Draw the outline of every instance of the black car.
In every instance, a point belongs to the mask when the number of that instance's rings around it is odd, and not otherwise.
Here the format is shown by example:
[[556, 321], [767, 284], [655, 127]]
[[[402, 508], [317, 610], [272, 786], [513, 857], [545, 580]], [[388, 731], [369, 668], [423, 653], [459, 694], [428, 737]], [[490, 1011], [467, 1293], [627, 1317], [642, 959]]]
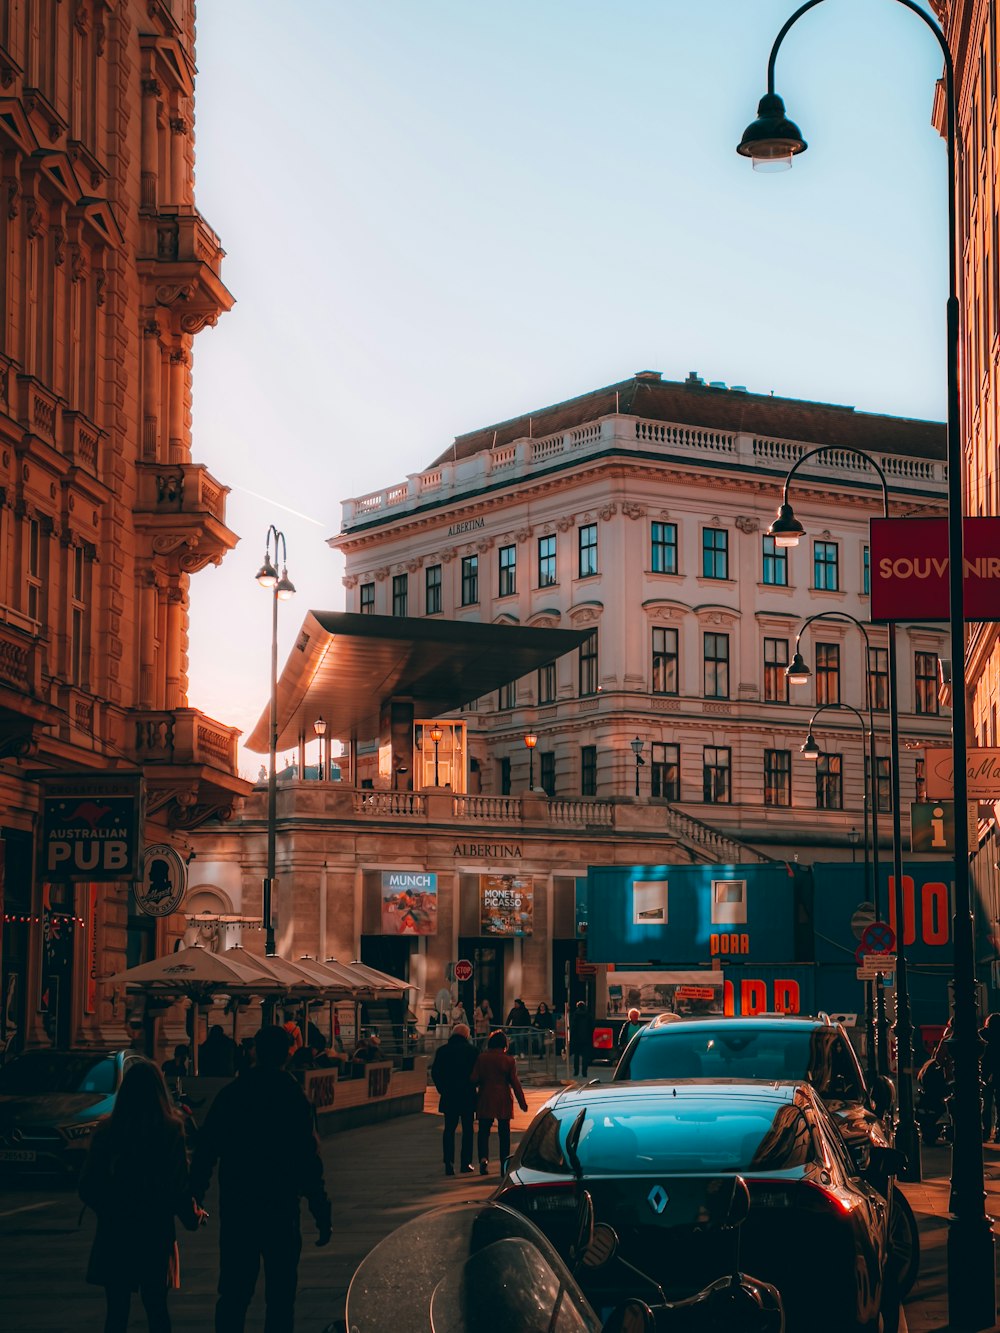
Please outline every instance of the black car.
[[668, 1081], [690, 1078], [730, 1078], [764, 1080], [801, 1080], [810, 1083], [834, 1117], [858, 1172], [883, 1193], [891, 1205], [890, 1224], [895, 1278], [904, 1297], [912, 1287], [919, 1269], [919, 1234], [911, 1208], [885, 1167], [885, 1154], [872, 1155], [872, 1148], [894, 1147], [894, 1091], [889, 1079], [880, 1079], [870, 1088], [844, 1027], [826, 1017], [760, 1016], [749, 1018], [708, 1017], [684, 1021], [668, 1014], [637, 1032], [621, 1057], [613, 1076], [615, 1082]]
[[98, 1050], [59, 1051], [40, 1049], [21, 1054], [0, 1067], [0, 1172], [55, 1173], [73, 1178], [78, 1174], [95, 1128], [110, 1115], [126, 1068], [141, 1057], [129, 1050], [105, 1052]]
[[[896, 1326], [899, 1293], [886, 1277], [889, 1248], [888, 1202], [882, 1193], [858, 1177], [831, 1116], [809, 1084], [693, 1080], [666, 1087], [648, 1083], [579, 1086], [557, 1095], [540, 1110], [512, 1158], [496, 1198], [528, 1216], [566, 1257], [573, 1239], [580, 1188], [592, 1195], [596, 1221], [610, 1225], [620, 1237], [620, 1258], [659, 1282], [668, 1299], [686, 1298], [732, 1269], [732, 1234], [704, 1226], [721, 1178], [742, 1175], [749, 1188], [752, 1206], [740, 1232], [740, 1268], [780, 1289], [789, 1331], [837, 1333], [876, 1329]], [[629, 1296], [651, 1299], [637, 1275], [616, 1261], [582, 1281], [597, 1309], [609, 1308]], [[576, 1178], [566, 1138], [583, 1112], [576, 1153], [580, 1174]]]

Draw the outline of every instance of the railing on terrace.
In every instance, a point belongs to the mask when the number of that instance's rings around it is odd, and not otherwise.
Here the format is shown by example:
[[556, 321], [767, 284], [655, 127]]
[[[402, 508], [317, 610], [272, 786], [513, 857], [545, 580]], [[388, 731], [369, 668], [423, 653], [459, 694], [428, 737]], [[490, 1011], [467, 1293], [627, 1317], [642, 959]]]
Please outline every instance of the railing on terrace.
[[456, 819], [467, 819], [479, 822], [501, 822], [506, 823], [519, 822], [522, 818], [520, 797], [508, 796], [459, 795], [454, 797], [454, 815]]
[[[561, 459], [575, 464], [589, 453], [605, 452], [616, 447], [712, 459], [729, 458], [734, 466], [773, 469], [778, 479], [815, 444], [614, 414], [571, 429], [539, 438], [523, 438], [467, 457], [441, 463], [402, 482], [343, 502], [342, 532], [378, 517], [401, 515], [423, 504], [453, 502], [494, 479], [508, 481], [521, 480]], [[896, 454], [878, 454], [874, 456], [895, 488], [947, 486], [947, 467], [944, 461]], [[808, 469], [820, 475], [863, 477], [869, 470], [862, 459], [849, 449], [832, 446], [809, 461]]]
[[423, 794], [419, 793], [378, 791], [362, 789], [354, 789], [352, 793], [355, 814], [381, 817], [390, 816], [424, 816], [426, 812], [426, 803]]

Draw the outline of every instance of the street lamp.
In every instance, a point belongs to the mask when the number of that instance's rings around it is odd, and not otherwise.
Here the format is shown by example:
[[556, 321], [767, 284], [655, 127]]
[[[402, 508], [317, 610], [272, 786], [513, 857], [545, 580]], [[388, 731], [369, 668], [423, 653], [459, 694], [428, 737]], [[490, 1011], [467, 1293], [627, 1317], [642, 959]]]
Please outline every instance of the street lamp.
[[[276, 763], [277, 735], [277, 646], [278, 602], [289, 599], [296, 591], [288, 576], [285, 535], [272, 524], [267, 531], [264, 562], [256, 577], [260, 586], [272, 589], [272, 618], [269, 726], [268, 730], [269, 752], [267, 819], [267, 861], [266, 876], [263, 881], [262, 912], [265, 934], [265, 956], [274, 956], [276, 952], [272, 910], [272, 893], [275, 876], [276, 850], [276, 806], [277, 786]], [[273, 537], [274, 561], [270, 558]], [[278, 575], [279, 547], [281, 571]]]
[[[986, 1216], [981, 1125], [979, 1051], [975, 949], [969, 864], [966, 702], [962, 478], [965, 466], [961, 429], [959, 373], [960, 309], [958, 294], [957, 158], [958, 154], [957, 113], [954, 64], [946, 38], [935, 20], [912, 0], [896, 0], [924, 23], [940, 47], [944, 66], [944, 100], [946, 115], [948, 238], [948, 293], [946, 317], [949, 609], [950, 648], [955, 689], [952, 712], [953, 796], [956, 811], [953, 940], [953, 1012], [954, 1090], [952, 1110], [955, 1131], [952, 1155], [951, 1219], [948, 1238], [948, 1289], [950, 1322], [958, 1327], [980, 1329], [992, 1327], [996, 1314], [994, 1239], [990, 1219]], [[784, 117], [784, 108], [774, 91], [774, 66], [782, 40], [794, 23], [821, 0], [806, 0], [784, 24], [772, 47], [768, 63], [768, 91], [758, 110], [758, 120], [746, 131], [739, 150], [761, 168], [774, 163], [790, 165], [793, 156], [807, 147], [797, 127]], [[900, 1052], [909, 1066], [910, 1052]]]
[[537, 743], [537, 734], [530, 732], [524, 736], [524, 743], [528, 750], [529, 754], [529, 791], [534, 790], [533, 766], [533, 753]]
[[433, 743], [434, 747], [434, 785], [436, 789], [439, 785], [439, 744], [444, 734], [441, 727], [436, 724], [429, 729], [429, 736]]
[[856, 864], [856, 849], [861, 837], [860, 831], [853, 827], [848, 832], [847, 837], [851, 847], [852, 860], [852, 864]]
[[327, 772], [324, 762], [324, 740], [328, 727], [326, 720], [319, 714], [313, 724], [314, 731], [319, 743], [319, 758], [318, 769], [321, 781], [327, 777]]
[[640, 794], [640, 767], [646, 762], [642, 757], [642, 751], [644, 747], [644, 741], [637, 736], [629, 743], [635, 757], [635, 795], [637, 798]]

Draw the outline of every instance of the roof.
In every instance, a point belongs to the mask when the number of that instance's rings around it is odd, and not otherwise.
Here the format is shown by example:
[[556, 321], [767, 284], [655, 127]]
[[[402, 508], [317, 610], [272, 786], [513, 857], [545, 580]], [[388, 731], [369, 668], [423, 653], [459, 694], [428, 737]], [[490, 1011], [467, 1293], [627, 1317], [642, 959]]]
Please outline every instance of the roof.
[[607, 415], [620, 414], [720, 430], [727, 430], [803, 442], [942, 460], [946, 458], [946, 428], [944, 423], [861, 412], [852, 407], [758, 394], [735, 388], [715, 387], [696, 377], [683, 382], [663, 381], [657, 371], [642, 371], [628, 379], [460, 436], [430, 466], [471, 456], [529, 436], [538, 438], [564, 431]]
[[[357, 613], [310, 611], [280, 676], [277, 695], [278, 749], [297, 744], [301, 732], [311, 739], [315, 717], [323, 715], [331, 738], [368, 740], [380, 735], [381, 704], [393, 697], [412, 700], [417, 715], [438, 716], [454, 710], [542, 666], [579, 646], [592, 631], [540, 628], [433, 618], [377, 616]], [[256, 753], [268, 752], [268, 712], [266, 708], [245, 743]]]
[[610, 1083], [569, 1088], [547, 1103], [549, 1109], [571, 1113], [584, 1107], [589, 1109], [627, 1105], [636, 1109], [636, 1104], [674, 1102], [680, 1099], [703, 1100], [718, 1096], [768, 1103], [793, 1101], [797, 1091], [805, 1085], [802, 1080], [794, 1080], [769, 1082], [745, 1079], [695, 1079], [664, 1082]]

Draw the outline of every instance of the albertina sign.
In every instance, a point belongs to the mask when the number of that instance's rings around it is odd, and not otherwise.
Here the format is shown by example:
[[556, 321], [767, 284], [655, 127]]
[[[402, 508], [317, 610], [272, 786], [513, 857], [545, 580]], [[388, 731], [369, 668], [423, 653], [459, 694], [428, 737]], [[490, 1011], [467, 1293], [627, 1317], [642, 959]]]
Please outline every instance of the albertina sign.
[[[901, 620], [948, 621], [949, 615], [948, 519], [944, 518], [890, 519], [871, 519], [870, 540], [871, 621], [888, 622]], [[963, 596], [965, 621], [1000, 621], [1000, 518], [989, 517], [969, 518], [963, 519]]]

